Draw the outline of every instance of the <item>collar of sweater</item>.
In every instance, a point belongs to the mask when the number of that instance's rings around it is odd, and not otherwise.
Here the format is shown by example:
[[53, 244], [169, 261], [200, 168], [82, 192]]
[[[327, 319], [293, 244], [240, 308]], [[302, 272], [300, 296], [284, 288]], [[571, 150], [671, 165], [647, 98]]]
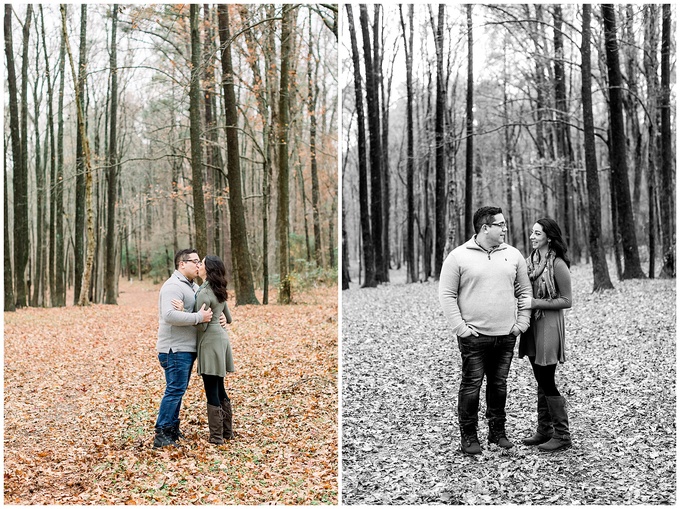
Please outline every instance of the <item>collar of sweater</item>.
[[466, 244], [466, 248], [469, 249], [481, 251], [485, 253], [489, 256], [496, 251], [506, 250], [508, 246], [506, 243], [501, 243], [500, 245], [492, 247], [489, 251], [483, 247], [477, 242], [476, 235], [474, 235]]

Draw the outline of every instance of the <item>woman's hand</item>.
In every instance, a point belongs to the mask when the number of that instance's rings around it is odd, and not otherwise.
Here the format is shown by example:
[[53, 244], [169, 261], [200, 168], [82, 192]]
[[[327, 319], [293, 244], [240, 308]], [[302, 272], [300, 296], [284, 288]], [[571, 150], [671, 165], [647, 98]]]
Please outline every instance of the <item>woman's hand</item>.
[[533, 299], [530, 297], [520, 297], [518, 303], [519, 310], [532, 309], [533, 303]]
[[184, 311], [184, 304], [182, 300], [178, 299], [173, 299], [171, 302], [174, 309], [178, 311]]

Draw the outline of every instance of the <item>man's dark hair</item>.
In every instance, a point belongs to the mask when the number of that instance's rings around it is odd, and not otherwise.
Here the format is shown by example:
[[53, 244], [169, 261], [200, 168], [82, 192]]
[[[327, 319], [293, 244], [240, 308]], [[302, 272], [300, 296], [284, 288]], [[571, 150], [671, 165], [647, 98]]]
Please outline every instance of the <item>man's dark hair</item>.
[[180, 260], [181, 261], [186, 261], [186, 256], [192, 253], [194, 253], [198, 254], [196, 249], [192, 248], [187, 248], [189, 249], [184, 249], [177, 251], [177, 252], [174, 259], [175, 265], [175, 269], [178, 269]]
[[485, 206], [478, 209], [475, 213], [473, 219], [473, 224], [475, 233], [479, 233], [483, 225], [492, 223], [495, 215], [503, 213], [501, 207]]

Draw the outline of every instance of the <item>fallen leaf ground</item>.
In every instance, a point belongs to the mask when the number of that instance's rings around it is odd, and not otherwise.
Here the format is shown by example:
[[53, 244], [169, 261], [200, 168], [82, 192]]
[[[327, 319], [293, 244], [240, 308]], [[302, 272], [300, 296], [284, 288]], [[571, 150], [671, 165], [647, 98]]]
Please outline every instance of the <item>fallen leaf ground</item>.
[[233, 403], [236, 439], [220, 447], [209, 444], [205, 397], [200, 379], [194, 371], [180, 416], [186, 437], [178, 449], [152, 450], [153, 429], [164, 386], [163, 374], [155, 353], [158, 285], [122, 282], [119, 306], [95, 305], [86, 308], [26, 309], [4, 315], [4, 500], [5, 504], [266, 504], [336, 504], [338, 499], [337, 466], [338, 287], [318, 288], [296, 296], [296, 305], [230, 306], [235, 321], [229, 328], [237, 371], [227, 376], [228, 390]]
[[[509, 380], [507, 436], [517, 444], [509, 453], [486, 444], [487, 428], [483, 418], [485, 407], [483, 395], [480, 406], [480, 437], [485, 453], [471, 458], [461, 453], [456, 410], [460, 373], [460, 355], [439, 306], [436, 281], [420, 284], [385, 284], [376, 289], [360, 289], [355, 285], [343, 292], [342, 498], [343, 504], [674, 504], [676, 499], [675, 280], [640, 280], [615, 282], [616, 290], [593, 295], [591, 266], [573, 266], [574, 305], [567, 317], [567, 362], [557, 368], [557, 384], [567, 401], [574, 448], [550, 455], [522, 445], [520, 439], [533, 433], [535, 425], [535, 382], [527, 359], [513, 359]], [[391, 281], [403, 280], [403, 273], [393, 273]]]

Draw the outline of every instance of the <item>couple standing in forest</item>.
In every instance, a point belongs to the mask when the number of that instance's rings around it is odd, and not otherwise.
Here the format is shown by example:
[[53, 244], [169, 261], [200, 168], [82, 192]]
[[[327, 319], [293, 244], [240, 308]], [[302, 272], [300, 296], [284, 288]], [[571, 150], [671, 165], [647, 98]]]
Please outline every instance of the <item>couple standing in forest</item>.
[[[154, 448], [173, 446], [184, 436], [180, 430], [179, 414], [183, 397], [188, 386], [194, 363], [197, 359], [197, 371], [203, 380], [207, 401], [207, 413], [209, 429], [209, 442], [220, 445], [233, 438], [232, 409], [224, 384], [225, 373], [234, 371], [232, 351], [225, 325], [233, 321], [227, 305], [227, 286], [225, 265], [219, 257], [210, 254], [201, 260], [195, 249], [184, 249], [177, 252], [174, 259], [175, 271], [163, 285], [159, 294], [159, 323], [157, 345], [158, 359], [165, 375], [166, 387], [161, 401], [155, 428]], [[204, 282], [200, 287], [194, 280], [197, 276]]]
[[477, 210], [473, 219], [475, 235], [464, 244], [450, 252], [443, 264], [439, 282], [439, 298], [443, 311], [457, 338], [462, 360], [462, 374], [458, 398], [458, 415], [462, 451], [467, 454], [482, 454], [477, 428], [480, 391], [484, 375], [487, 379], [486, 398], [486, 416], [489, 426], [488, 443], [507, 449], [515, 446], [507, 437], [505, 428], [506, 420], [507, 380], [516, 342], [520, 335], [519, 357], [528, 356], [537, 384], [537, 402], [538, 424], [535, 434], [522, 440], [525, 445], [537, 445], [541, 451], [552, 452], [571, 447], [571, 441], [565, 400], [556, 387], [555, 376], [557, 364], [565, 361], [565, 342], [564, 309], [571, 308], [571, 280], [569, 270], [570, 263], [560, 228], [553, 219], [541, 218], [533, 226], [530, 236], [532, 252], [525, 261], [519, 250], [504, 243], [507, 225], [501, 208], [486, 206]]

